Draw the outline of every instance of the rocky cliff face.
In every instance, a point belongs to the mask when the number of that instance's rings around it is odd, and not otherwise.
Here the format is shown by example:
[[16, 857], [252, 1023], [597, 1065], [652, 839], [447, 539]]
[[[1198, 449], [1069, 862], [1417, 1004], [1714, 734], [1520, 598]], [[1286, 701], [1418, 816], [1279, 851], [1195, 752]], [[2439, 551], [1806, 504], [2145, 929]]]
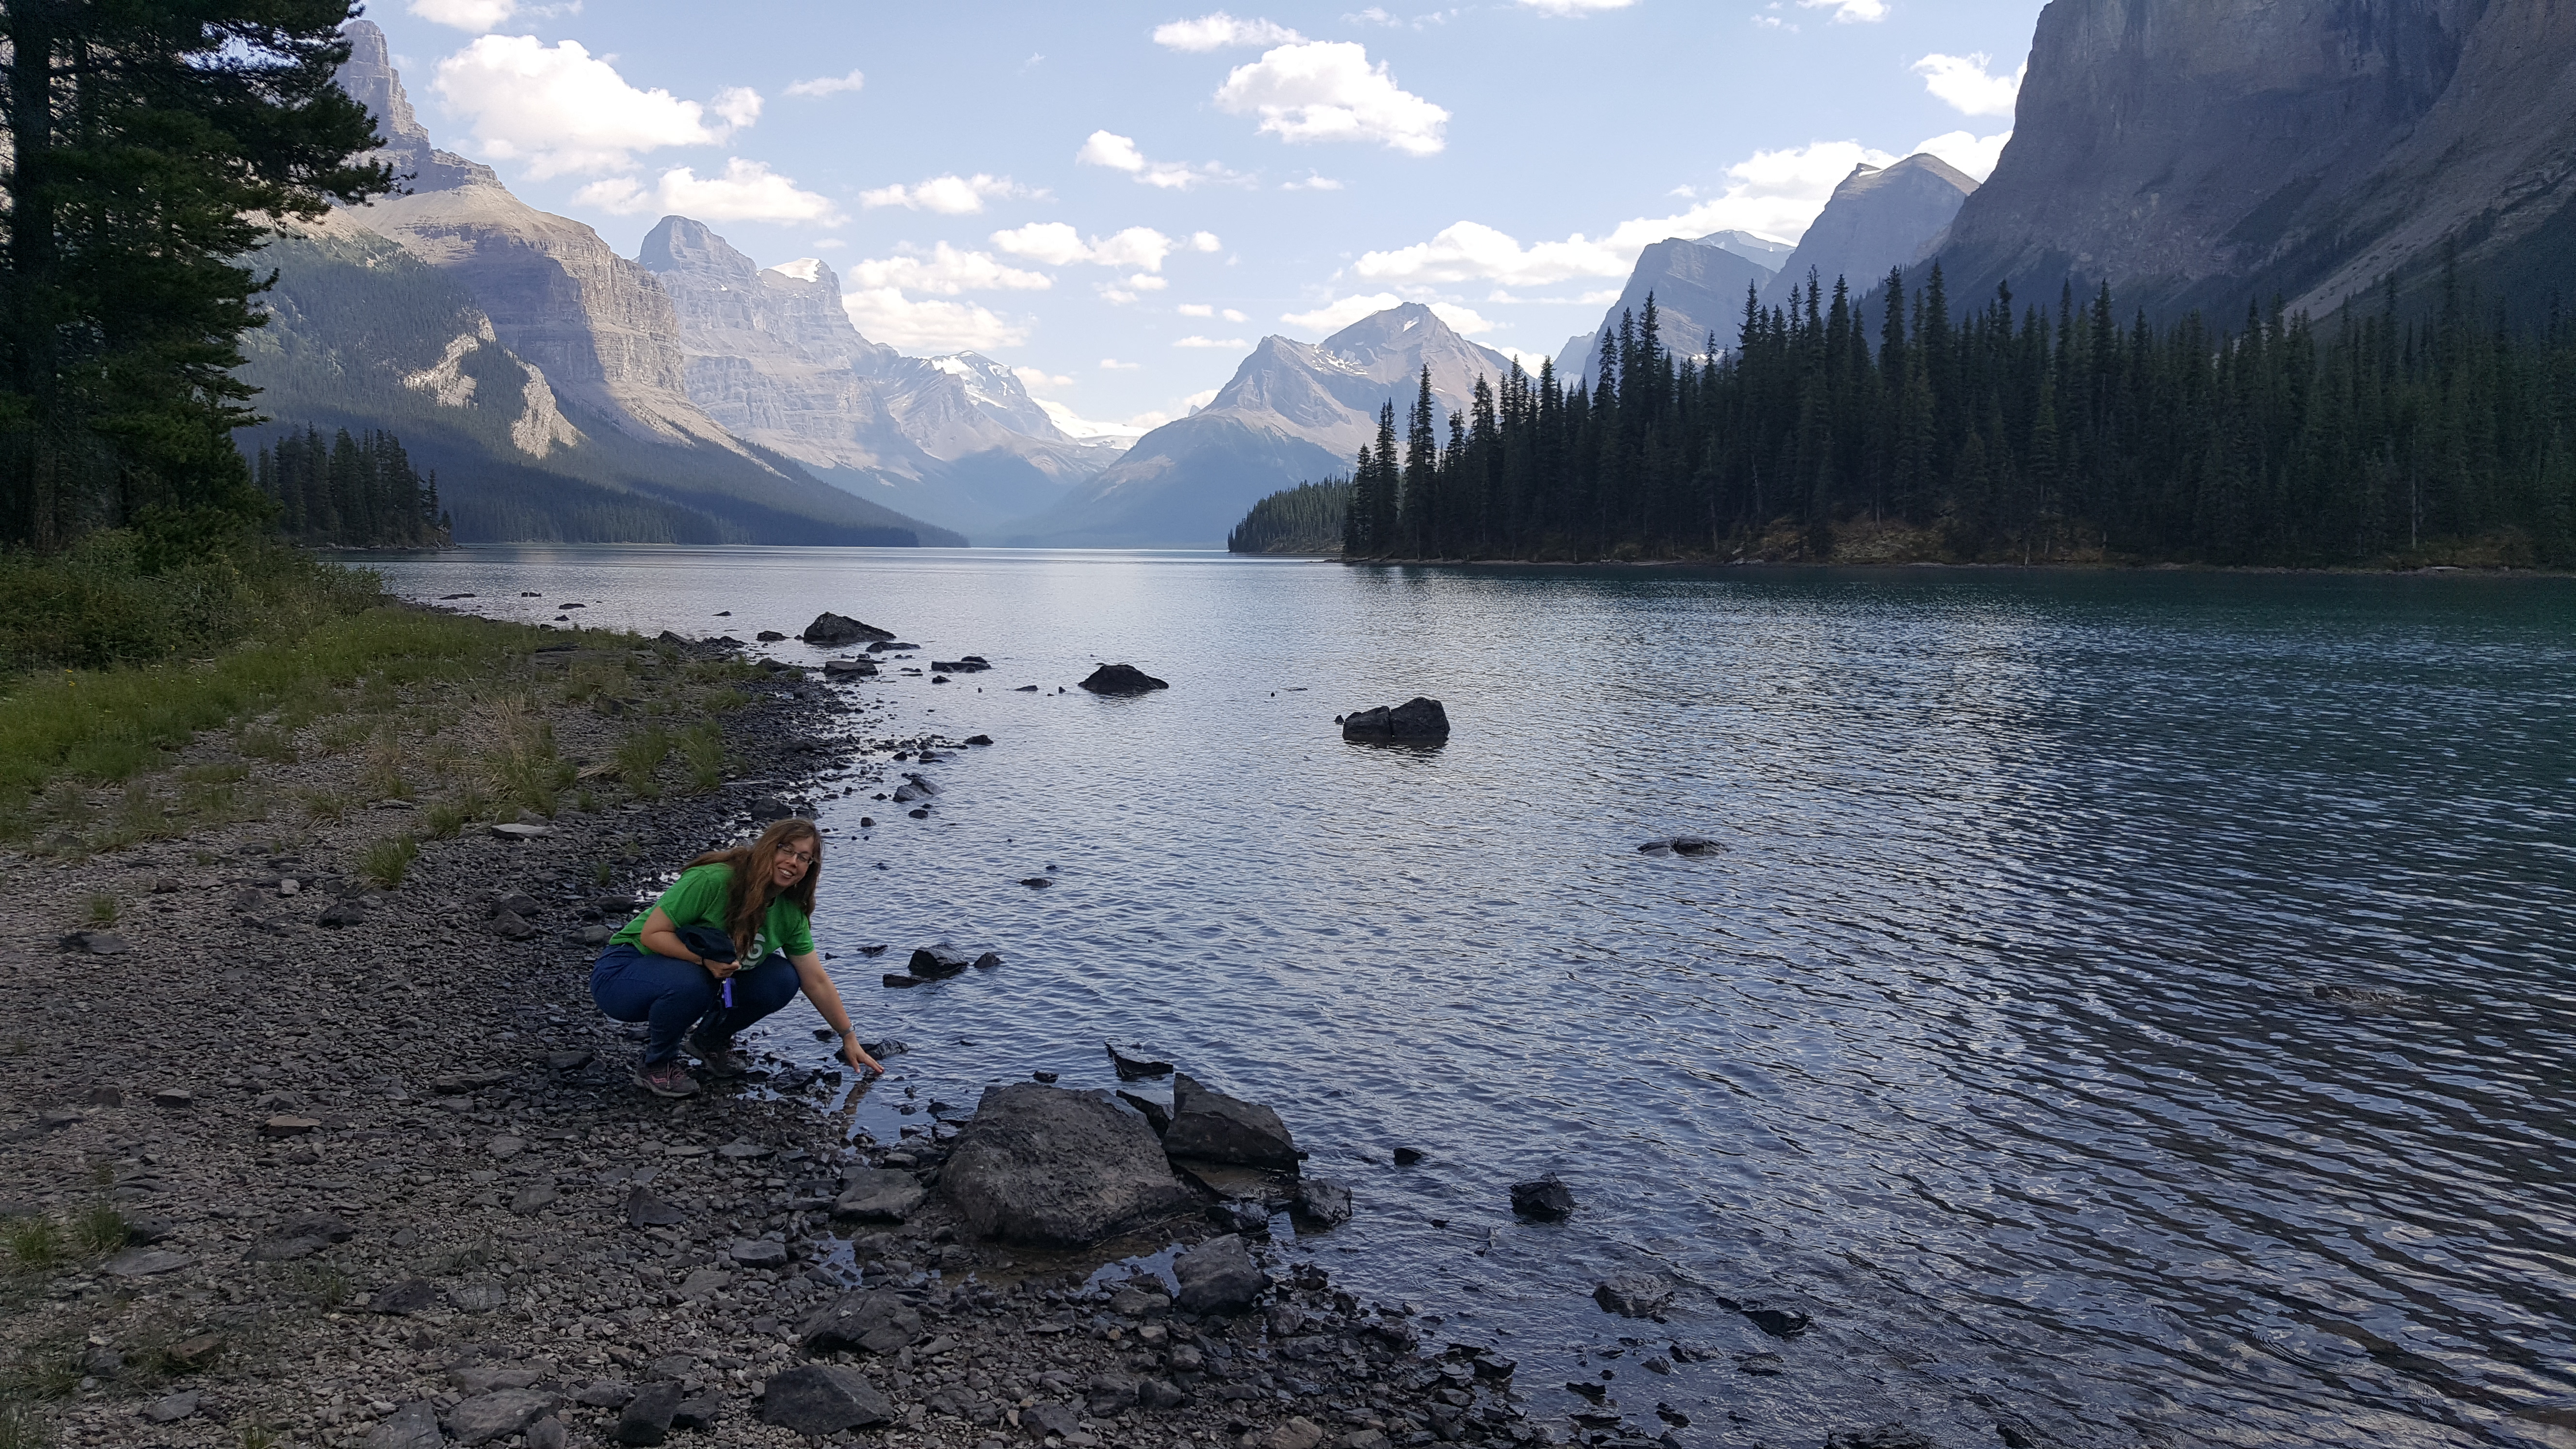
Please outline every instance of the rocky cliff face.
[[2004, 279], [2025, 292], [2108, 280], [2124, 301], [2167, 314], [2195, 306], [2230, 313], [2279, 293], [2312, 310], [2329, 309], [2392, 273], [2420, 279], [2453, 242], [2465, 267], [2502, 280], [2550, 270], [2548, 259], [2570, 255], [2571, 173], [2576, 173], [2576, 9], [2558, 0], [2366, 0], [2260, 5], [2237, 0], [2054, 0], [2040, 16], [2013, 137], [1991, 179], [1964, 205], [1939, 251], [1955, 297], [1972, 306]]
[[1316, 345], [1266, 337], [1207, 407], [1146, 434], [1121, 458], [1048, 514], [1033, 520], [1009, 542], [1066, 546], [1220, 546], [1228, 530], [1259, 498], [1302, 481], [1347, 474], [1360, 447], [1373, 441], [1380, 408], [1391, 399], [1402, 416], [1415, 397], [1421, 370], [1428, 365], [1440, 416], [1466, 407], [1478, 376], [1497, 382], [1512, 366], [1508, 357], [1463, 339], [1425, 306], [1408, 304], [1367, 317]]
[[1929, 153], [1912, 156], [1885, 168], [1859, 167], [1841, 183], [1762, 296], [1766, 305], [1787, 305], [1804, 288], [1811, 269], [1828, 295], [1837, 279], [1847, 280], [1855, 298], [1875, 288], [1893, 268], [1916, 262], [1953, 220], [1978, 183]]

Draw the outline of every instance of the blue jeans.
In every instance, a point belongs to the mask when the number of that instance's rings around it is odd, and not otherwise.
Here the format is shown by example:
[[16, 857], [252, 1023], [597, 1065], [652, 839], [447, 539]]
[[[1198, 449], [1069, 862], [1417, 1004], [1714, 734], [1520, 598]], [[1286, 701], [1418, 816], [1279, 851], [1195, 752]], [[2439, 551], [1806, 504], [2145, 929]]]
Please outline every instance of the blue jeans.
[[604, 1014], [619, 1021], [649, 1023], [645, 1060], [648, 1065], [666, 1062], [677, 1054], [683, 1036], [700, 1023], [707, 1037], [729, 1043], [735, 1033], [782, 1008], [798, 991], [800, 982], [793, 964], [778, 951], [732, 977], [733, 1006], [723, 1006], [719, 981], [694, 963], [656, 955], [623, 943], [610, 945], [598, 958], [590, 979], [591, 995]]

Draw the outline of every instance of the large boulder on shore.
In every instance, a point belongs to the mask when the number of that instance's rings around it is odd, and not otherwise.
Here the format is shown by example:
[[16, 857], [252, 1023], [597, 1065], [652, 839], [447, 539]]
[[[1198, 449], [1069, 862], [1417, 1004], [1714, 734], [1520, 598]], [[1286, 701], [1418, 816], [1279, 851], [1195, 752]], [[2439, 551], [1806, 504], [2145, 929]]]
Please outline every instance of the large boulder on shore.
[[820, 614], [797, 636], [804, 642], [821, 647], [840, 648], [866, 641], [895, 639], [894, 633], [849, 617], [827, 611]]
[[1110, 695], [1137, 695], [1169, 687], [1166, 681], [1150, 676], [1128, 663], [1102, 664], [1078, 686], [1095, 694]]
[[1174, 1178], [1160, 1142], [1142, 1119], [1113, 1105], [1104, 1094], [1027, 1083], [989, 1088], [958, 1138], [940, 1175], [939, 1189], [978, 1235], [1038, 1246], [1078, 1248], [1196, 1206], [1196, 1198]]
[[1445, 741], [1451, 732], [1442, 702], [1424, 697], [1416, 697], [1401, 705], [1375, 708], [1350, 714], [1344, 718], [1342, 726], [1344, 739], [1371, 742], [1426, 743]]
[[1172, 1271], [1181, 1288], [1174, 1306], [1182, 1312], [1204, 1314], [1240, 1312], [1248, 1308], [1267, 1285], [1267, 1279], [1254, 1260], [1243, 1237], [1229, 1233], [1180, 1252], [1175, 1258]]
[[1184, 1072], [1175, 1075], [1170, 1125], [1161, 1139], [1163, 1150], [1171, 1156], [1291, 1172], [1297, 1170], [1299, 1155], [1289, 1131], [1274, 1110], [1208, 1089]]

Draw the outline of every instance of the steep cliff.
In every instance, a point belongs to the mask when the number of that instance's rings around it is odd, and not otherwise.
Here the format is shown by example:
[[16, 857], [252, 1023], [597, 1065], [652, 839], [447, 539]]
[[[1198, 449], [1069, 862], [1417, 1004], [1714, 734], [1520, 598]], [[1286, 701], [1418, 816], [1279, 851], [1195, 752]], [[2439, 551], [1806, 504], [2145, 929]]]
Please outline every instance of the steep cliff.
[[1973, 306], [2006, 279], [2024, 292], [2109, 281], [2125, 303], [2168, 315], [2196, 306], [2229, 315], [2278, 293], [2311, 310], [2328, 310], [2391, 275], [2419, 285], [2454, 244], [2466, 271], [2505, 287], [2564, 276], [2576, 216], [2576, 9], [2559, 0], [2354, 0], [2279, 6], [2200, 0], [2052, 0], [2039, 20], [2012, 139], [1991, 179], [1966, 202], [1939, 250], [1954, 298]]
[[1373, 440], [1381, 406], [1393, 400], [1401, 417], [1416, 396], [1420, 371], [1429, 366], [1439, 416], [1466, 407], [1478, 376], [1498, 382], [1512, 364], [1506, 356], [1463, 339], [1425, 306], [1408, 304], [1372, 315], [1314, 345], [1274, 336], [1264, 339], [1205, 409], [1146, 433], [1119, 461], [1073, 492], [1063, 504], [1019, 529], [1008, 542], [1082, 547], [1221, 546], [1228, 531], [1258, 499], [1302, 481], [1347, 474], [1359, 448]]
[[1721, 349], [1734, 344], [1749, 287], [1767, 285], [1775, 275], [1771, 268], [1747, 257], [1738, 247], [1722, 244], [1743, 234], [1721, 233], [1696, 240], [1676, 238], [1652, 244], [1642, 252], [1620, 297], [1607, 310], [1600, 328], [1570, 341], [1558, 364], [1559, 376], [1587, 387], [1597, 380], [1603, 332], [1615, 335], [1623, 314], [1642, 314], [1648, 295], [1655, 299], [1661, 342], [1666, 349], [1680, 355], [1702, 355], [1713, 335]]
[[1765, 305], [1787, 305], [1803, 289], [1812, 270], [1828, 295], [1838, 278], [1847, 280], [1856, 298], [1877, 286], [1893, 268], [1916, 262], [1956, 216], [1978, 183], [1936, 157], [1924, 152], [1883, 168], [1860, 166], [1839, 185], [1763, 294]]

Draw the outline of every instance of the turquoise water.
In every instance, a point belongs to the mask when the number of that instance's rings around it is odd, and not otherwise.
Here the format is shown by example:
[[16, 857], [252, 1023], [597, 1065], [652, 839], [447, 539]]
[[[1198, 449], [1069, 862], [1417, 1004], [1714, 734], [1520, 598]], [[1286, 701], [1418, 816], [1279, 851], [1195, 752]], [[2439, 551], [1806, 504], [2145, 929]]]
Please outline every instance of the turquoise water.
[[[2576, 585], [2563, 580], [1961, 571], [1371, 569], [1193, 554], [482, 548], [385, 565], [397, 591], [494, 613], [689, 633], [795, 631], [824, 608], [893, 628], [933, 658], [983, 653], [993, 673], [867, 685], [872, 735], [994, 735], [929, 768], [944, 792], [923, 822], [857, 794], [823, 811], [835, 833], [821, 925], [868, 1028], [915, 1046], [852, 1120], [891, 1139], [903, 1088], [955, 1104], [1037, 1067], [1111, 1086], [1101, 1040], [1136, 1044], [1283, 1113], [1318, 1170], [1353, 1184], [1361, 1217], [1307, 1248], [1365, 1296], [1408, 1299], [1442, 1320], [1426, 1336], [1505, 1342], [1540, 1409], [1587, 1407], [1555, 1384], [1608, 1371], [1616, 1409], [1659, 1431], [1658, 1404], [1692, 1420], [1685, 1441], [1814, 1444], [1828, 1431], [1901, 1418], [1946, 1444], [1992, 1444], [2005, 1414], [2064, 1444], [2576, 1444], [2576, 1111]], [[1005, 969], [897, 994], [845, 946], [949, 937], [1005, 953]], [[1445, 700], [1457, 734], [1437, 752], [1345, 745], [1332, 717], [1418, 693]], [[1683, 1285], [1669, 1324], [1612, 1320], [1589, 1302], [1593, 1280], [1636, 1268]], [[1552, 1169], [1584, 1204], [1562, 1228], [1513, 1223], [1506, 1185]], [[1131, 661], [1174, 687], [1130, 701], [1057, 693], [1102, 660]], [[1797, 1340], [1772, 1339], [1718, 1300], [1796, 1307], [1816, 1323]], [[1719, 842], [1700, 858], [1639, 855], [1636, 842], [1685, 832]], [[771, 1049], [812, 1054], [801, 1005], [779, 1017]], [[1637, 1366], [1676, 1338], [1707, 1353], [1663, 1376]]]

